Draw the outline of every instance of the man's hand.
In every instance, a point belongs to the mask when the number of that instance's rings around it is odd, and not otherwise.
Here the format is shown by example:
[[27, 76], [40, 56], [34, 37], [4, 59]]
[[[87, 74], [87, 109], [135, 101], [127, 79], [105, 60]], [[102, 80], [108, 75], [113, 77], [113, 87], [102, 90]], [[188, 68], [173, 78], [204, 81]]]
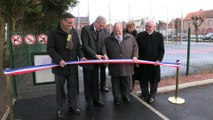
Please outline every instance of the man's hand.
[[95, 56], [98, 60], [102, 60], [102, 55], [95, 54], [97, 55]]
[[133, 62], [134, 62], [136, 67], [138, 68], [139, 66], [140, 65], [136, 63], [138, 63], [138, 58], [137, 57], [133, 57]]
[[134, 63], [138, 63], [138, 58], [137, 57], [133, 57], [133, 61]]
[[64, 60], [61, 60], [59, 64], [62, 68], [63, 67], [67, 64]]
[[102, 58], [104, 60], [109, 60], [109, 59], [107, 55], [103, 55]]
[[154, 65], [155, 66], [159, 65], [159, 62], [158, 59]]
[[84, 57], [80, 58], [80, 60], [84, 61], [88, 60]]

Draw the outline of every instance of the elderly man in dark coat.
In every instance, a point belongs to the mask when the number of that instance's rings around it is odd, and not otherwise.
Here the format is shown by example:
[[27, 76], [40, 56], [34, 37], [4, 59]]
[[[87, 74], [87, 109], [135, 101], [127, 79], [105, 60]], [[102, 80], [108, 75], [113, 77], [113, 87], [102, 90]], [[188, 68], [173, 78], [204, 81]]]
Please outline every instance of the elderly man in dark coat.
[[[137, 61], [138, 53], [138, 47], [137, 43], [133, 35], [127, 33], [123, 33], [123, 27], [122, 23], [118, 22], [119, 23], [115, 23], [114, 27], [114, 31], [112, 32], [110, 36], [109, 36], [105, 39], [105, 43], [107, 54], [107, 55], [109, 58], [110, 59], [132, 59], [135, 61]], [[122, 99], [125, 103], [129, 103], [130, 101], [129, 95], [130, 91], [130, 86], [129, 84], [131, 75], [134, 74], [134, 64], [110, 64], [108, 65], [109, 69], [109, 74], [111, 77], [112, 86], [112, 90], [114, 98], [114, 104], [119, 106], [120, 102], [121, 97]]]
[[[146, 23], [146, 31], [139, 33], [136, 39], [139, 47], [139, 59], [144, 60], [154, 61], [158, 62], [162, 61], [164, 54], [164, 48], [163, 35], [160, 33], [154, 30], [155, 28], [155, 24], [153, 20], [148, 20]], [[152, 65], [141, 64], [140, 66], [139, 64], [139, 68], [140, 78], [139, 76], [140, 81], [140, 85], [143, 99], [147, 102], [150, 103], [154, 102], [155, 97], [156, 95], [158, 84], [160, 80], [160, 66]], [[150, 86], [150, 90], [149, 92], [149, 87], [147, 86]]]
[[74, 22], [74, 17], [72, 14], [68, 13], [64, 13], [61, 17], [60, 23], [59, 23], [58, 27], [54, 28], [55, 29], [50, 30], [48, 37], [47, 50], [48, 53], [52, 59], [52, 62], [59, 65], [60, 66], [52, 68], [52, 72], [53, 72], [55, 76], [56, 88], [56, 101], [58, 112], [58, 117], [60, 118], [64, 118], [64, 113], [66, 101], [66, 93], [64, 89], [65, 81], [67, 81], [68, 101], [69, 110], [74, 113], [76, 114], [80, 114], [80, 110], [77, 107], [77, 103], [78, 83], [78, 66], [76, 65], [68, 65], [66, 62], [68, 61], [81, 59], [84, 60], [82, 48], [79, 40], [78, 37], [77, 31], [73, 28]]
[[[85, 54], [86, 59], [91, 60], [95, 60], [93, 59], [99, 60], [108, 59], [108, 57], [106, 55], [106, 50], [104, 44], [104, 40], [108, 34], [108, 33], [107, 29], [104, 28], [106, 23], [106, 19], [102, 16], [98, 16], [95, 21], [91, 25], [85, 26], [82, 29], [81, 34], [81, 38], [83, 46], [84, 56]], [[92, 105], [99, 106], [104, 106], [104, 103], [101, 101], [99, 93], [99, 67], [101, 67], [97, 64], [86, 64], [88, 65], [83, 65], [83, 69], [84, 85], [84, 90], [86, 102], [86, 109], [93, 109], [94, 106]]]

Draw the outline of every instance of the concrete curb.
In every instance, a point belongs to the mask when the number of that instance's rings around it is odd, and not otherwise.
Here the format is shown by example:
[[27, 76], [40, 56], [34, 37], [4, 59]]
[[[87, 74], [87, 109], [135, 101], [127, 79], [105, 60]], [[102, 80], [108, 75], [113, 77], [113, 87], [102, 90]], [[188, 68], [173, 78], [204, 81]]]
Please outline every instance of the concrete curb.
[[[179, 88], [177, 89], [182, 89], [190, 87], [198, 86], [202, 85], [211, 84], [213, 83], [213, 79], [206, 79], [208, 80], [204, 80], [192, 82], [181, 84], [179, 84]], [[162, 93], [176, 90], [176, 85], [170, 85], [172, 86], [160, 87], [159, 86], [157, 93]], [[139, 94], [142, 92], [140, 91], [136, 91], [135, 94]]]
[[[185, 88], [198, 86], [203, 85], [209, 84], [213, 83], [213, 79], [206, 79], [208, 80], [197, 81], [188, 83], [180, 84], [179, 85], [179, 89], [184, 89]], [[176, 85], [170, 85], [172, 86], [162, 87], [158, 89], [158, 93], [169, 92], [167, 91], [172, 91], [176, 90]]]
[[[190, 87], [198, 86], [202, 85], [211, 84], [213, 83], [213, 79], [206, 79], [208, 80], [204, 80], [192, 82], [189, 83], [179, 84], [179, 89], [182, 89]], [[160, 87], [158, 89], [158, 93], [162, 93], [176, 90], [176, 85], [170, 85], [172, 86]], [[6, 120], [9, 114], [9, 110], [8, 107], [4, 114], [2, 118], [0, 119], [2, 120]], [[138, 92], [132, 92], [137, 95], [138, 95], [142, 92], [140, 91], [136, 91]], [[14, 105], [15, 100], [14, 98], [13, 103]]]
[[163, 119], [161, 120], [169, 120], [169, 118], [168, 118], [160, 112], [150, 105], [137, 96], [136, 94], [132, 93], [130, 94], [134, 97], [141, 103], [153, 112], [159, 117]]

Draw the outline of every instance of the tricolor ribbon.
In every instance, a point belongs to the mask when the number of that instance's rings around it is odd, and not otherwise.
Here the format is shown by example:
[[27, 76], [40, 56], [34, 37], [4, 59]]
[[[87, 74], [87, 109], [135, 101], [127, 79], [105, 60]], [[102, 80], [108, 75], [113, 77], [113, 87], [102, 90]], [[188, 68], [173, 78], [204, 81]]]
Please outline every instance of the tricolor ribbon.
[[[136, 63], [131, 59], [111, 59], [109, 60], [94, 60], [78, 61], [68, 61], [67, 64], [150, 64], [155, 65], [166, 66], [171, 67], [178, 68], [180, 67], [180, 63], [179, 62], [175, 63], [167, 62], [158, 62], [158, 63], [151, 61], [142, 60], [138, 60], [138, 62]], [[21, 68], [9, 69], [4, 70], [4, 74], [7, 75], [11, 76], [14, 75], [24, 74], [38, 71], [59, 66], [60, 65], [54, 64], [45, 64], [41, 65], [29, 66]]]

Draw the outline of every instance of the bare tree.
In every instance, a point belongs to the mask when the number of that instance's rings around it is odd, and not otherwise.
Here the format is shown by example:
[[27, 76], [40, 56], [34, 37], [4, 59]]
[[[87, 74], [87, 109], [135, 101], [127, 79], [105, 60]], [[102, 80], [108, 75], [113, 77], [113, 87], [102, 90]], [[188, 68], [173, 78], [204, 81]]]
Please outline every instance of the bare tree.
[[179, 35], [178, 37], [178, 33], [180, 33], [181, 29], [181, 19], [180, 18], [176, 18], [174, 21], [175, 35], [175, 41], [178, 41], [180, 37]]
[[199, 16], [192, 16], [192, 19], [191, 17], [194, 27], [195, 27], [196, 41], [197, 43], [198, 41], [198, 31], [199, 25], [200, 27], [203, 22], [203, 18]]

